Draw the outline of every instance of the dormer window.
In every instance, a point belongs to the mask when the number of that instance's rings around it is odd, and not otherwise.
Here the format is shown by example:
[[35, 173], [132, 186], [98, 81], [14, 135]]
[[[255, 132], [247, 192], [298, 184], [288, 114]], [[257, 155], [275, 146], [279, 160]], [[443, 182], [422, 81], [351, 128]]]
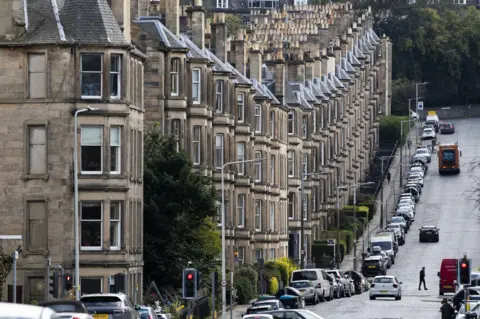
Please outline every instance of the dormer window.
[[175, 58], [171, 60], [170, 76], [171, 84], [171, 95], [174, 96], [178, 96], [179, 94], [179, 76], [180, 60], [179, 58]]

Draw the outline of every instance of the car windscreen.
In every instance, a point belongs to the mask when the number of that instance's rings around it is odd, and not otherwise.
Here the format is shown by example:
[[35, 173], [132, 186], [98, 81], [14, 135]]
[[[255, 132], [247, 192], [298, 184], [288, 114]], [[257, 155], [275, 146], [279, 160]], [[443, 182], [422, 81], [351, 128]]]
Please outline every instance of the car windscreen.
[[301, 282], [292, 282], [290, 283], [290, 287], [297, 288], [297, 289], [300, 288], [307, 288], [311, 287], [310, 283], [305, 281]]
[[251, 308], [247, 309], [247, 314], [254, 314], [262, 312], [266, 312], [267, 311], [272, 310], [272, 307], [268, 306], [263, 306], [265, 307], [261, 307]]
[[57, 313], [67, 313], [65, 312], [72, 313], [85, 313], [85, 311], [79, 307], [78, 307], [73, 304], [52, 304], [45, 306], [53, 310]]
[[374, 280], [374, 283], [394, 283], [394, 282], [393, 278], [383, 277], [379, 278], [375, 278]]
[[442, 150], [442, 155], [443, 161], [448, 162], [455, 162], [455, 154], [454, 150], [450, 149], [444, 149], [446, 150]]
[[151, 310], [146, 309], [142, 309], [138, 311], [140, 316], [140, 319], [151, 319], [156, 318], [153, 316], [155, 316], [154, 314], [149, 311]]
[[253, 306], [257, 307], [262, 306], [270, 306], [274, 309], [278, 309], [276, 302], [277, 301], [260, 301], [262, 302], [257, 302], [253, 303]]
[[392, 242], [390, 241], [383, 241], [381, 242], [373, 242], [371, 243], [372, 247], [374, 247], [376, 246], [380, 247], [382, 251], [389, 250], [393, 249], [392, 248]]
[[86, 296], [88, 297], [82, 297], [80, 301], [85, 304], [86, 308], [99, 307], [113, 307], [118, 308], [122, 307], [122, 302], [119, 297], [109, 296], [94, 296], [90, 297]]
[[254, 317], [248, 318], [251, 319], [270, 319], [270, 318], [269, 316], [265, 316], [259, 315]]
[[400, 228], [401, 226], [397, 224], [393, 225], [389, 225], [388, 228], [394, 229], [395, 228]]
[[378, 265], [380, 261], [378, 260], [364, 260], [363, 263], [363, 265], [370, 266], [368, 265], [373, 265], [377, 266]]
[[297, 271], [293, 273], [292, 277], [292, 281], [307, 280], [316, 280], [318, 279], [317, 274], [315, 271]]

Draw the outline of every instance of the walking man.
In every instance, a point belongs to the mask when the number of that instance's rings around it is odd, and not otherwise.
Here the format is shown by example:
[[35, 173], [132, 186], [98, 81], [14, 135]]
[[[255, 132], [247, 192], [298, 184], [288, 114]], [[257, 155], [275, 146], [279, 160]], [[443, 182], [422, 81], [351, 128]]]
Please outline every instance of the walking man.
[[420, 279], [419, 284], [419, 288], [417, 289], [421, 290], [421, 285], [423, 282], [424, 290], [428, 290], [426, 286], [425, 279], [425, 267], [421, 267], [423, 268], [421, 269], [419, 275]]
[[390, 172], [387, 172], [387, 177], [386, 175], [388, 183], [390, 183], [391, 176]]

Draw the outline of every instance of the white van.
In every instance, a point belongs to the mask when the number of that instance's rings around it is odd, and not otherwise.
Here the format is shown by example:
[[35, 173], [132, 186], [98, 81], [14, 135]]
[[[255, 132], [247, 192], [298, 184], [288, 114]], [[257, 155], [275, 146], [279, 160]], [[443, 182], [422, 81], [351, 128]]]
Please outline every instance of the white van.
[[293, 281], [308, 280], [313, 282], [317, 290], [318, 295], [321, 301], [328, 300], [332, 300], [334, 295], [333, 288], [331, 285], [325, 270], [316, 268], [306, 269], [297, 270], [293, 271], [290, 279], [291, 283]]
[[438, 115], [434, 114], [436, 115], [431, 114], [433, 115], [427, 115], [425, 122], [425, 124], [434, 126], [435, 132], [438, 132], [439, 130], [439, 125], [440, 121]]
[[394, 234], [389, 232], [384, 232], [386, 233], [376, 234], [377, 235], [371, 237], [370, 242], [370, 246], [373, 247], [377, 246], [381, 248], [381, 250], [385, 252], [389, 255], [391, 259], [393, 265], [395, 262], [395, 245], [396, 239]]

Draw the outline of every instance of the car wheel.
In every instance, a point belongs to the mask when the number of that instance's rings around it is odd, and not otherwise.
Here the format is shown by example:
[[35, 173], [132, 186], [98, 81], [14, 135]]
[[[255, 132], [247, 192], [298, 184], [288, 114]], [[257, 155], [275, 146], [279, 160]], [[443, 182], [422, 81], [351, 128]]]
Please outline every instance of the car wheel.
[[318, 292], [316, 295], [315, 293], [313, 304], [314, 305], [318, 304], [320, 301], [318, 296]]
[[440, 291], [439, 294], [440, 295], [444, 295], [444, 292]]
[[330, 289], [329, 299], [330, 301], [334, 299], [334, 294], [333, 289]]
[[395, 297], [395, 300], [401, 300], [401, 295], [399, 295]]
[[436, 240], [436, 242], [439, 242], [439, 237], [437, 237]]
[[392, 259], [392, 265], [395, 264], [395, 259]]
[[370, 300], [375, 300], [375, 296], [370, 296]]
[[322, 296], [321, 296], [319, 301], [322, 302], [326, 301], [325, 300], [325, 291], [323, 291], [322, 294]]

